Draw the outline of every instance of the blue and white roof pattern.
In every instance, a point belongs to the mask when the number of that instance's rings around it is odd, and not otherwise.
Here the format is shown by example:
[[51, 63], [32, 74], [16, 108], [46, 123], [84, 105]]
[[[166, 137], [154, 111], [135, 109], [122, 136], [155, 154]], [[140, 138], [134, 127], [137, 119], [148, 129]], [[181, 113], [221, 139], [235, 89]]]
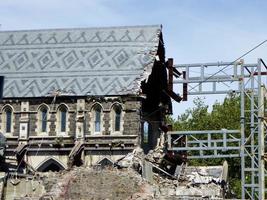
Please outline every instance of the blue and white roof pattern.
[[141, 81], [147, 79], [151, 72], [157, 51], [159, 42], [159, 36], [161, 32], [161, 26], [157, 25], [153, 26], [116, 27], [106, 28], [59, 29], [51, 30], [7, 31], [0, 31], [0, 75], [5, 76], [4, 91], [4, 98], [23, 97], [39, 97], [46, 96], [57, 90], [63, 91], [78, 96], [138, 94]]

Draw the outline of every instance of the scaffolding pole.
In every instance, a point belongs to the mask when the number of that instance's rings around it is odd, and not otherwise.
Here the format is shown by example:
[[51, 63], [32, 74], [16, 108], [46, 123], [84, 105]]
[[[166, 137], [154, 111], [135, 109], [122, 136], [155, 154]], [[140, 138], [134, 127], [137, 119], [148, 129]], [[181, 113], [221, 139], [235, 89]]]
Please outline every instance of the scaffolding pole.
[[[265, 107], [266, 89], [261, 76], [267, 75], [267, 68], [262, 59], [258, 59], [257, 63], [251, 64], [244, 64], [244, 60], [234, 63], [227, 62], [209, 63], [185, 64], [175, 66], [179, 71], [183, 71], [185, 74], [184, 78], [179, 80], [174, 80], [174, 84], [187, 84], [189, 91], [187, 91], [187, 95], [220, 94], [227, 94], [233, 92], [240, 93], [240, 143], [234, 145], [236, 146], [227, 147], [228, 149], [232, 148], [233, 150], [237, 147], [240, 148], [240, 152], [239, 156], [241, 160], [241, 177], [242, 199], [250, 198], [249, 199], [265, 200], [265, 179], [266, 173], [264, 157], [265, 155], [265, 142], [267, 122], [266, 123], [264, 115]], [[210, 146], [211, 142], [210, 133], [207, 131], [207, 141], [188, 140], [188, 135], [193, 133], [189, 131], [188, 133], [182, 132], [170, 133], [168, 140], [170, 142], [177, 141], [177, 136], [187, 135], [185, 147], [175, 147], [171, 144], [167, 144], [174, 151], [198, 151], [200, 152], [197, 156], [193, 156], [190, 158], [221, 158], [223, 156], [218, 153], [219, 148], [215, 146]], [[206, 148], [211, 150], [212, 155], [203, 155], [203, 150]], [[226, 152], [223, 157], [229, 157], [236, 156]], [[225, 88], [220, 88], [219, 83], [228, 86]], [[211, 73], [207, 73], [208, 68], [212, 68]], [[193, 145], [200, 143], [199, 148]], [[201, 144], [208, 144], [205, 148]], [[210, 85], [204, 86], [207, 82]], [[224, 142], [228, 141], [223, 137]], [[199, 75], [195, 75], [197, 70]], [[203, 131], [198, 133], [205, 134]], [[220, 140], [212, 143], [220, 142]]]

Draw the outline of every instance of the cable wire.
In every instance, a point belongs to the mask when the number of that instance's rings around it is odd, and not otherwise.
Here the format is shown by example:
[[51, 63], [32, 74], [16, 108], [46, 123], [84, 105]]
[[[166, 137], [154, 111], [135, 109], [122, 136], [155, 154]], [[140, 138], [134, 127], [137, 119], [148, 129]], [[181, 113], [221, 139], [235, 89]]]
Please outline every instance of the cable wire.
[[220, 70], [216, 72], [210, 76], [208, 77], [204, 80], [199, 83], [193, 87], [187, 92], [189, 92], [193, 90], [197, 87], [201, 85], [201, 84], [205, 82], [219, 73], [223, 71], [227, 68], [235, 63], [235, 62], [244, 57], [261, 46], [265, 43], [267, 42], [267, 39], [263, 41], [251, 49], [240, 56], [233, 61], [229, 64], [224, 67]]

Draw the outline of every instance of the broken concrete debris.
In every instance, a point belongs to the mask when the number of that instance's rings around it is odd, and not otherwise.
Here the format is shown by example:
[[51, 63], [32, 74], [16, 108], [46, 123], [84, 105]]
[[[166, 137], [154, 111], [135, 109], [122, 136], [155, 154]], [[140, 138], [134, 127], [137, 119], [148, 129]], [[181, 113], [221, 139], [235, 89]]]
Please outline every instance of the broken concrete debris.
[[[121, 167], [125, 167], [136, 166], [141, 166], [142, 173], [143, 177], [150, 183], [153, 184], [155, 190], [158, 191], [160, 197], [166, 196], [187, 197], [198, 197], [221, 198], [224, 196], [225, 189], [227, 181], [228, 166], [226, 160], [222, 166], [204, 166], [206, 167], [187, 166], [183, 162], [179, 165], [177, 165], [177, 160], [173, 159], [168, 159], [166, 156], [166, 152], [163, 147], [157, 147], [155, 150], [151, 151], [146, 155], [143, 154], [141, 149], [129, 154], [122, 159], [116, 164]], [[175, 170], [173, 170], [173, 166], [175, 166]], [[128, 165], [125, 164], [127, 160]]]
[[97, 166], [87, 167], [74, 167], [68, 171], [38, 173], [37, 171], [34, 175], [21, 177], [19, 184], [12, 184], [12, 179], [7, 179], [7, 187], [4, 195], [6, 199], [28, 200], [33, 199], [40, 199], [44, 200], [57, 199], [61, 200], [66, 199], [140, 199], [184, 199], [193, 197], [202, 198], [222, 198], [226, 181], [225, 179], [227, 171], [225, 166], [202, 167], [186, 166], [187, 164], [177, 165], [174, 171], [168, 166], [176, 164], [165, 161], [166, 157], [163, 148], [157, 148], [145, 155], [140, 147], [136, 149], [124, 157], [116, 161], [113, 166], [109, 165], [105, 167], [101, 163], [101, 167]]

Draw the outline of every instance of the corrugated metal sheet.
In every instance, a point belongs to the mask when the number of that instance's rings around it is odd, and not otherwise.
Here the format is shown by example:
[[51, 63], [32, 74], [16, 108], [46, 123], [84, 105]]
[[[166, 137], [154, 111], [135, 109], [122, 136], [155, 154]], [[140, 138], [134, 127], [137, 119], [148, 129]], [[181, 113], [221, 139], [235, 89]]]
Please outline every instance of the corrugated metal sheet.
[[3, 97], [37, 97], [46, 96], [56, 90], [60, 90], [66, 93], [76, 95], [113, 95], [136, 94], [139, 92], [141, 80], [146, 79], [150, 73], [154, 62], [159, 40], [159, 35], [161, 31], [161, 26], [157, 25], [153, 26], [116, 27], [104, 28], [63, 29], [47, 30], [11, 31], [0, 31], [0, 73], [5, 76], [4, 92]]

